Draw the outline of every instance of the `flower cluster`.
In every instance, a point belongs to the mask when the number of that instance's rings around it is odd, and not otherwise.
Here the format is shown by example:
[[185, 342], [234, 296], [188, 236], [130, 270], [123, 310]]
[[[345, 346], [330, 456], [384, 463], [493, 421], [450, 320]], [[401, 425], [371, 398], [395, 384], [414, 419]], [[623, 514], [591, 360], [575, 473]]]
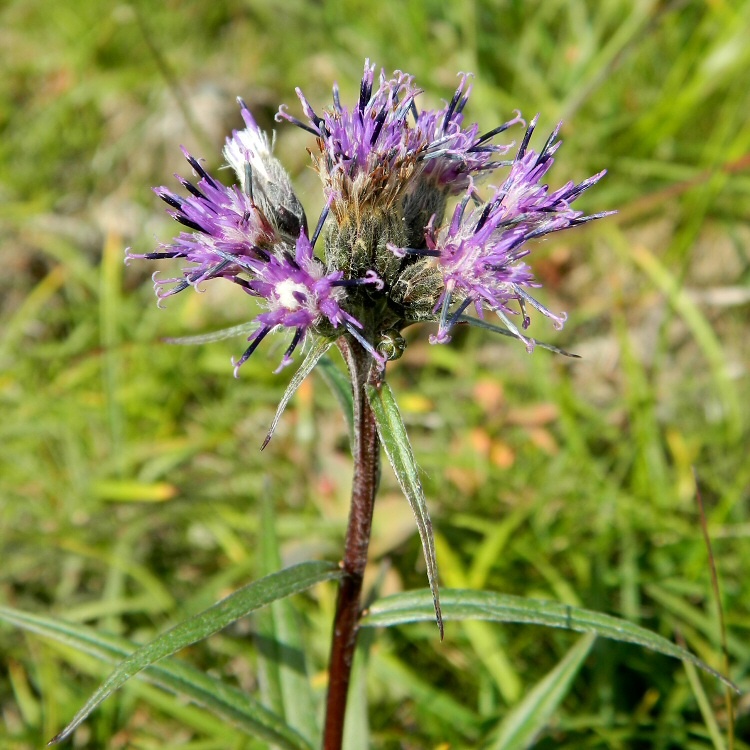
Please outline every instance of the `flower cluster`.
[[[518, 146], [494, 140], [514, 125], [525, 125], [518, 112], [507, 122], [482, 134], [476, 124], [465, 126], [463, 113], [471, 92], [468, 74], [461, 74], [454, 96], [440, 109], [419, 111], [416, 100], [420, 93], [411, 76], [397, 70], [390, 78], [381, 70], [376, 86], [375, 66], [366, 61], [358, 100], [351, 109], [341, 104], [338, 87], [334, 85], [332, 107], [317, 113], [303, 93], [297, 90], [306, 122], [281, 107], [275, 119], [293, 123], [315, 136], [317, 148], [310, 153], [322, 183], [326, 206], [310, 239], [305, 212], [265, 133], [259, 127], [244, 102], [239, 100], [245, 127], [227, 139], [224, 156], [239, 184], [228, 188], [213, 178], [193, 156], [183, 151], [198, 179], [196, 183], [177, 177], [188, 194], [182, 197], [161, 186], [154, 190], [185, 230], [156, 252], [128, 257], [152, 259], [183, 258], [190, 264], [179, 277], [154, 280], [158, 300], [216, 277], [226, 278], [263, 303], [265, 311], [257, 315], [248, 348], [235, 365], [235, 373], [270, 331], [292, 329], [292, 339], [279, 368], [291, 363], [292, 352], [312, 334], [332, 341], [343, 335], [357, 340], [381, 366], [403, 352], [402, 329], [416, 322], [433, 321], [439, 325], [431, 343], [448, 343], [452, 326], [477, 319], [464, 314], [471, 307], [480, 319], [489, 311], [496, 314], [510, 333], [532, 349], [535, 340], [526, 337], [508, 316], [521, 314], [521, 329], [529, 328], [529, 305], [561, 327], [566, 316], [553, 314], [528, 293], [537, 283], [523, 259], [530, 251], [529, 240], [601, 217], [604, 213], [585, 216], [571, 207], [573, 202], [604, 175], [604, 171], [578, 184], [571, 182], [552, 192], [543, 181], [559, 148], [558, 127], [538, 153], [528, 146], [538, 120], [532, 120]], [[477, 187], [479, 179], [504, 169], [509, 173], [483, 199]], [[444, 221], [450, 197], [459, 200], [448, 222]], [[325, 249], [318, 257], [313, 249], [322, 235]]]

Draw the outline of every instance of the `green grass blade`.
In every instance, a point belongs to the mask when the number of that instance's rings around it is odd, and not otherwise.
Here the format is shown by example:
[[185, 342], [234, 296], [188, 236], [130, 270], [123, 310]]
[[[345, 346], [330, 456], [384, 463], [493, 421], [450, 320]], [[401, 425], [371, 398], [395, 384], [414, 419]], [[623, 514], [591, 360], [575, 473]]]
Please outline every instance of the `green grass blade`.
[[166, 343], [184, 346], [187, 345], [202, 345], [206, 343], [212, 343], [243, 335], [247, 336], [255, 331], [260, 325], [255, 321], [250, 321], [238, 325], [204, 334], [176, 337], [169, 337], [162, 340]]
[[691, 298], [674, 274], [646, 247], [638, 244], [634, 246], [620, 233], [613, 232], [614, 246], [622, 258], [634, 263], [666, 297], [671, 307], [681, 318], [706, 358], [712, 373], [716, 387], [716, 392], [724, 405], [724, 417], [732, 437], [736, 438], [742, 433], [742, 411], [739, 397], [735, 382], [731, 375], [726, 354], [723, 346], [716, 332], [698, 305]]
[[[690, 662], [738, 692], [736, 685], [691, 653], [659, 635], [627, 621], [608, 615], [554, 602], [539, 601], [495, 592], [454, 589], [443, 589], [442, 596], [446, 620], [480, 619], [490, 621], [535, 624], [593, 634], [618, 641], [636, 644], [670, 657]], [[364, 626], [389, 626], [432, 619], [431, 593], [427, 588], [384, 598], [372, 604], [360, 623]]]
[[692, 690], [713, 746], [715, 750], [727, 750], [727, 746], [722, 735], [722, 731], [717, 720], [715, 709], [705, 691], [694, 665], [684, 660], [683, 664]]
[[375, 415], [379, 436], [396, 475], [397, 480], [411, 507], [415, 517], [422, 545], [433, 602], [434, 611], [442, 640], [444, 632], [439, 595], [438, 572], [433, 531], [417, 466], [399, 409], [389, 385], [383, 382], [380, 388], [366, 386], [368, 399]]
[[278, 423], [289, 401], [302, 383], [314, 368], [320, 359], [332, 345], [332, 342], [324, 339], [319, 339], [310, 350], [288, 385], [278, 406], [274, 418], [261, 448], [262, 451], [270, 441]]
[[421, 673], [386, 649], [382, 648], [373, 651], [369, 667], [372, 674], [378, 677], [382, 683], [391, 686], [391, 694], [397, 700], [412, 700], [420, 705], [423, 711], [432, 714], [435, 721], [447, 724], [470, 740], [476, 740], [481, 720], [478, 714], [459, 701], [467, 696], [455, 696], [441, 684], [437, 682], [428, 674]]
[[[311, 746], [276, 715], [243, 692], [212, 677], [179, 660], [166, 659], [150, 667], [139, 677], [165, 690], [188, 698], [252, 736], [271, 742], [287, 750], [310, 750]], [[6, 606], [0, 606], [0, 619], [19, 628], [42, 636], [108, 663], [114, 663], [131, 653], [137, 646], [126, 639], [97, 632], [87, 627], [19, 611]], [[71, 732], [56, 736], [55, 740], [60, 741]]]
[[[256, 640], [259, 654], [259, 669], [262, 673], [264, 685], [270, 707], [312, 744], [317, 744], [316, 740], [318, 733], [317, 716], [305, 658], [306, 651], [299, 620], [296, 610], [288, 599], [276, 600], [255, 615], [258, 631]], [[260, 573], [266, 573], [281, 568], [281, 558], [276, 531], [276, 523], [272, 501], [266, 496], [262, 500], [260, 538]]]
[[[521, 699], [524, 689], [524, 684], [515, 667], [509, 654], [501, 632], [490, 623], [474, 620], [469, 620], [462, 623], [461, 629], [469, 644], [483, 668], [490, 675], [497, 691], [507, 705], [515, 705]], [[467, 589], [482, 588], [469, 585], [460, 555], [439, 532], [435, 539], [437, 553], [441, 560], [442, 579], [446, 586], [455, 589]]]
[[340, 577], [342, 573], [335, 564], [323, 562], [308, 562], [297, 565], [261, 579], [239, 590], [208, 609], [177, 625], [148, 644], [138, 649], [120, 663], [68, 725], [53, 741], [60, 741], [68, 737], [102, 701], [139, 671], [159, 660], [220, 630], [251, 612], [279, 599], [304, 590], [319, 582]]
[[580, 639], [568, 652], [565, 656], [527, 695], [504, 719], [498, 729], [496, 742], [488, 746], [488, 750], [524, 750], [532, 745], [539, 733], [547, 724], [550, 718], [568, 692], [574, 680], [591, 649], [596, 638], [595, 634], [587, 634]]

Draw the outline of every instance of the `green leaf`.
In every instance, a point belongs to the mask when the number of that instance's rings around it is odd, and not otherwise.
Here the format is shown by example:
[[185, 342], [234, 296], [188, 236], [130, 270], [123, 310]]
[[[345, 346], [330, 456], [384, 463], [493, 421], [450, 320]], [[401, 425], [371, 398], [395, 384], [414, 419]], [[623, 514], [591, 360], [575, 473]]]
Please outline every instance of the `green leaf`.
[[[138, 677], [174, 694], [185, 696], [250, 735], [263, 739], [287, 750], [312, 750], [307, 741], [284, 723], [282, 719], [243, 692], [212, 677], [177, 659], [166, 659], [150, 667]], [[106, 663], [113, 663], [132, 653], [138, 647], [127, 639], [98, 633], [87, 627], [0, 606], [0, 620], [95, 657]], [[59, 741], [70, 735], [71, 730], [59, 735], [52, 741]]]
[[708, 696], [700, 679], [697, 671], [694, 665], [686, 661], [682, 661], [687, 675], [688, 680], [715, 750], [726, 750], [727, 747], [720, 727], [717, 718], [715, 708]]
[[330, 357], [324, 356], [320, 359], [317, 371], [323, 378], [329, 387], [340, 406], [343, 412], [348, 428], [350, 439], [350, 443], [353, 443], [354, 420], [353, 411], [353, 398], [351, 381], [349, 379], [333, 361]]
[[[266, 704], [302, 735], [312, 744], [318, 744], [318, 720], [305, 658], [306, 652], [298, 615], [289, 599], [281, 599], [273, 602], [254, 616], [257, 625], [255, 641], [258, 651], [259, 682], [264, 695]], [[266, 494], [262, 500], [259, 536], [259, 572], [263, 574], [280, 569], [281, 561], [272, 502]]]
[[262, 451], [270, 441], [278, 423], [289, 401], [302, 383], [314, 368], [320, 359], [332, 345], [333, 342], [322, 338], [317, 340], [292, 378], [278, 406], [273, 420], [266, 437], [261, 447]]
[[[688, 661], [715, 677], [733, 690], [740, 692], [736, 685], [691, 653], [659, 635], [627, 621], [611, 616], [555, 602], [539, 601], [495, 592], [458, 589], [443, 589], [442, 596], [446, 620], [477, 619], [491, 621], [536, 624], [593, 634], [618, 641], [637, 644], [667, 656]], [[384, 598], [370, 606], [360, 623], [364, 626], [390, 626], [432, 619], [431, 591], [422, 589]]]
[[172, 337], [163, 339], [165, 343], [180, 345], [198, 345], [220, 341], [230, 338], [253, 333], [259, 326], [258, 321], [250, 321], [228, 328], [200, 335], [177, 337]]
[[367, 396], [374, 413], [381, 442], [394, 470], [397, 479], [414, 513], [422, 545], [433, 602], [434, 611], [442, 640], [444, 633], [439, 594], [438, 574], [433, 531], [417, 467], [405, 427], [392, 391], [387, 383], [383, 382], [380, 387], [366, 386]]
[[204, 611], [180, 623], [148, 644], [141, 647], [121, 662], [62, 732], [54, 738], [53, 742], [58, 742], [68, 737], [102, 701], [131, 677], [160, 659], [209, 636], [253, 611], [279, 599], [304, 590], [320, 582], [340, 578], [342, 574], [338, 566], [324, 562], [307, 562], [289, 568], [259, 580], [241, 589]]
[[488, 747], [492, 750], [523, 750], [531, 746], [567, 693], [597, 638], [594, 634], [587, 634], [581, 638], [557, 665], [529, 692], [525, 698], [508, 713], [498, 728], [496, 741]]

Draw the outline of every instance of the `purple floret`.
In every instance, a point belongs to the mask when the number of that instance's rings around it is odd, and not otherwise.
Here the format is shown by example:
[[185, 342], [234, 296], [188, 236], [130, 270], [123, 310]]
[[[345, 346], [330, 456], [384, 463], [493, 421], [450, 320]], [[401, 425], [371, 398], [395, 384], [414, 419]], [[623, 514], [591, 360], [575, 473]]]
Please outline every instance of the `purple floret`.
[[195, 159], [183, 148], [184, 156], [201, 178], [195, 185], [176, 174], [177, 179], [190, 194], [186, 197], [179, 196], [162, 186], [153, 190], [171, 209], [167, 211], [178, 223], [193, 231], [180, 233], [170, 244], [162, 244], [158, 252], [142, 254], [128, 253], [128, 258], [156, 259], [169, 258], [183, 258], [196, 265], [183, 270], [182, 277], [154, 280], [157, 296], [160, 300], [212, 278], [222, 277], [234, 280], [238, 271], [238, 264], [247, 259], [267, 256], [267, 251], [277, 240], [276, 232], [251, 199], [237, 187], [227, 187], [212, 178]]
[[491, 139], [513, 126], [525, 123], [517, 111], [513, 119], [479, 137], [479, 126], [475, 123], [463, 130], [463, 111], [468, 101], [472, 87], [466, 85], [470, 74], [461, 73], [460, 82], [452, 99], [443, 109], [422, 111], [417, 116], [414, 141], [425, 145], [422, 158], [424, 162], [423, 177], [448, 190], [451, 194], [458, 195], [466, 189], [471, 177], [490, 172], [500, 166], [507, 166], [508, 162], [494, 160], [494, 156], [507, 154], [514, 144], [499, 145], [491, 143]]
[[[467, 212], [469, 202], [478, 200], [474, 186], [470, 183], [449, 224], [437, 229], [430, 223], [425, 232], [426, 250], [390, 247], [399, 257], [408, 254], [434, 257], [444, 282], [444, 288], [435, 307], [440, 313], [438, 333], [430, 338], [432, 343], [447, 343], [450, 339], [450, 331], [468, 307], [473, 306], [480, 319], [485, 308], [496, 313], [510, 330], [532, 350], [533, 342], [523, 336], [507, 315], [520, 313], [523, 317], [522, 328], [526, 329], [530, 323], [526, 310], [527, 303], [552, 320], [556, 328], [562, 328], [566, 314], [555, 315], [531, 296], [524, 288], [538, 287], [530, 268], [521, 259], [531, 252], [526, 243], [532, 239], [598, 218], [603, 214], [585, 216], [571, 207], [572, 202], [605, 175], [604, 170], [579, 184], [571, 182], [550, 194], [548, 186], [540, 182], [552, 166], [560, 142], [556, 142], [559, 125], [539, 153], [527, 148], [537, 122], [536, 117], [529, 127], [506, 180], [493, 194], [490, 200]], [[513, 300], [518, 304], [519, 311], [509, 306]], [[450, 309], [455, 302], [458, 309]]]
[[318, 115], [300, 89], [296, 90], [308, 123], [291, 116], [282, 104], [276, 117], [277, 121], [286, 120], [317, 136], [321, 154], [314, 158], [328, 198], [332, 197], [334, 206], [340, 201], [353, 200], [358, 203], [378, 199], [386, 209], [415, 182], [426, 181], [438, 189], [457, 195], [464, 191], [470, 177], [491, 171], [507, 162], [494, 160], [494, 156], [506, 153], [513, 146], [492, 144], [491, 139], [515, 124], [523, 122], [518, 112], [512, 120], [480, 136], [476, 123], [463, 130], [463, 111], [472, 89], [467, 84], [468, 74], [462, 74], [459, 85], [451, 101], [443, 109], [418, 112], [415, 100], [422, 90], [415, 87], [411, 76], [397, 70], [389, 80], [381, 69], [378, 86], [374, 91], [375, 69], [367, 60], [365, 64], [358, 102], [351, 110], [341, 104], [338, 87], [333, 88], [333, 109], [325, 109]]
[[250, 277], [244, 287], [251, 295], [263, 298], [268, 310], [258, 315], [256, 319], [260, 326], [248, 339], [251, 344], [235, 365], [235, 376], [240, 367], [249, 357], [263, 338], [276, 327], [294, 328], [295, 333], [292, 343], [285, 353], [278, 371], [292, 362], [291, 356], [298, 344], [303, 342], [309, 329], [314, 326], [319, 326], [324, 319], [335, 329], [340, 326], [362, 328], [361, 323], [341, 308], [340, 303], [345, 295], [342, 271], [326, 274], [322, 264], [314, 255], [311, 243], [303, 231], [298, 238], [294, 255], [290, 249], [269, 258], [267, 262], [248, 260], [245, 265]]

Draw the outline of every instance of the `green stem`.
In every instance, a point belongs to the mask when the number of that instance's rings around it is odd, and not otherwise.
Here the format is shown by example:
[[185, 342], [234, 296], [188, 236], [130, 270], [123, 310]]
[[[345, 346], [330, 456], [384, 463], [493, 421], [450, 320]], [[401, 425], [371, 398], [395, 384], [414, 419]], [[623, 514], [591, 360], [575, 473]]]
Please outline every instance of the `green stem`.
[[329, 664], [329, 680], [323, 746], [323, 750], [341, 750], [348, 691], [361, 613], [360, 599], [371, 531], [372, 516], [379, 475], [379, 441], [374, 417], [365, 392], [365, 385], [378, 379], [379, 375], [370, 355], [356, 342], [341, 338], [339, 346], [347, 363], [352, 381], [354, 416], [353, 456], [354, 464], [351, 506], [342, 567], [346, 575], [340, 583], [333, 627], [331, 652]]

